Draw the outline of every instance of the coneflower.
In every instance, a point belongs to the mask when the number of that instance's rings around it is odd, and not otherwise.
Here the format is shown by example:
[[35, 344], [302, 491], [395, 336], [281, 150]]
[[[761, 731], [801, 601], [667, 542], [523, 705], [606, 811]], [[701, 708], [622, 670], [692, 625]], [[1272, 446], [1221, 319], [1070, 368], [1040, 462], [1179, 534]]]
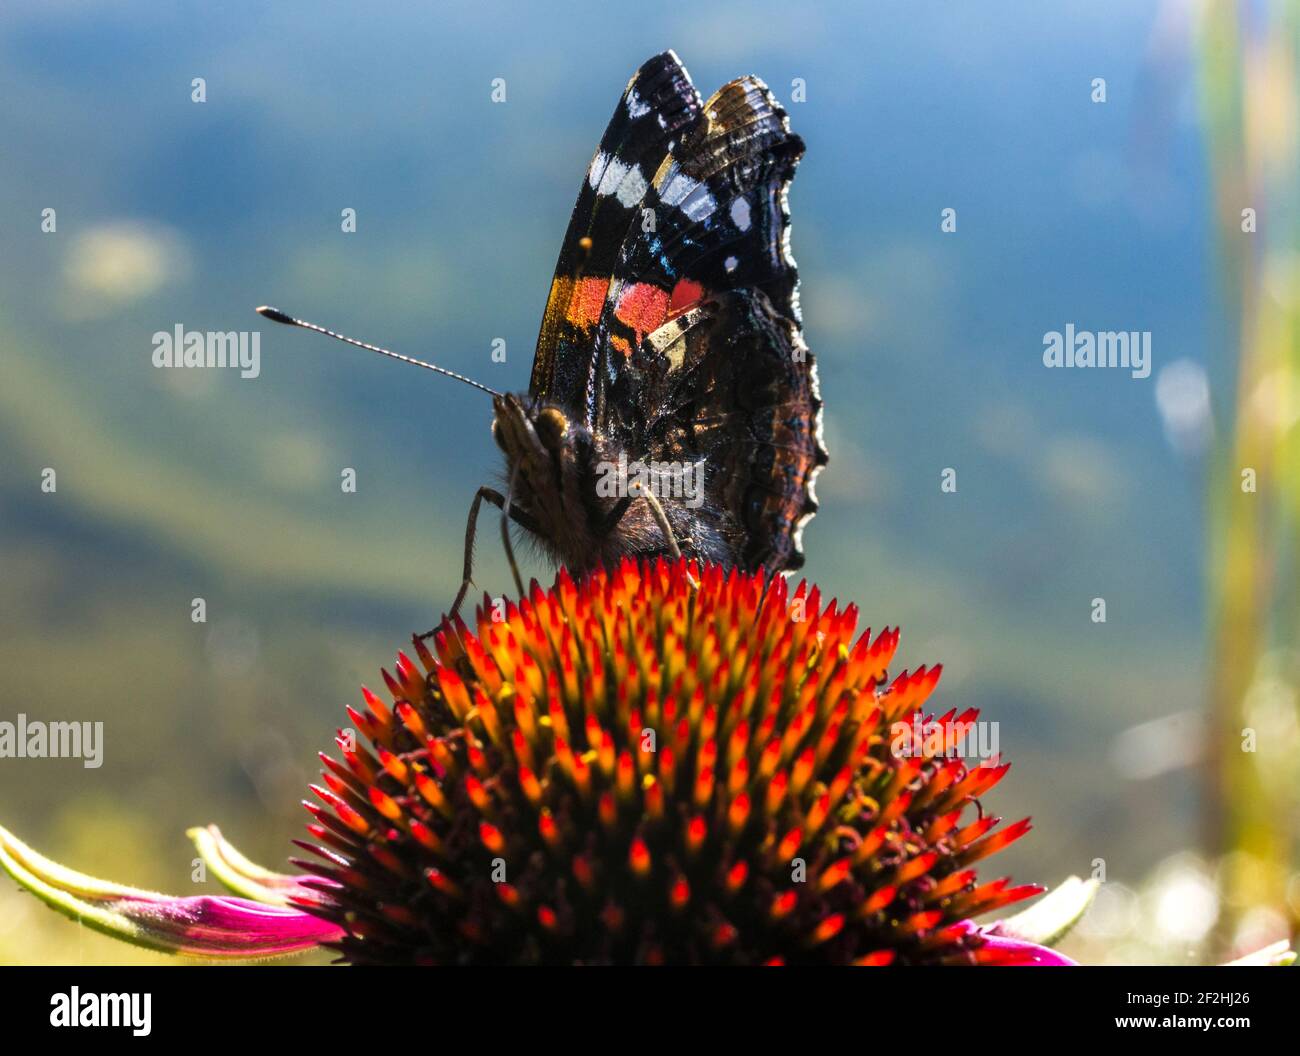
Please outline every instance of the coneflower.
[[483, 601], [473, 631], [458, 618], [383, 673], [387, 696], [364, 691], [365, 708], [348, 712], [367, 745], [340, 731], [341, 763], [327, 756], [311, 833], [318, 900], [299, 904], [343, 929], [336, 948], [352, 963], [999, 963], [1015, 955], [968, 924], [967, 919], [1039, 893], [1039, 886], [978, 881], [974, 865], [1027, 832], [1028, 820], [1002, 828], [979, 808], [978, 798], [1002, 778], [1008, 765], [967, 766], [958, 758], [895, 755], [892, 729], [920, 710], [939, 680], [939, 666], [885, 679], [900, 636], [893, 630], [856, 635], [857, 614], [801, 584], [792, 596], [785, 580], [662, 561], [625, 563], [575, 583], [563, 570], [550, 592], [535, 585], [520, 603]]
[[[368, 690], [337, 739], [342, 761], [324, 755], [323, 785], [315, 787], [306, 876], [289, 878], [253, 867], [211, 829], [191, 833], [219, 878], [243, 898], [171, 898], [96, 881], [48, 862], [0, 828], [0, 863], [53, 906], [135, 942], [192, 953], [239, 957], [240, 914], [248, 914], [247, 957], [325, 944], [353, 963], [1011, 964], [1072, 964], [1056, 952], [970, 920], [1043, 890], [1003, 878], [981, 883], [974, 865], [1026, 833], [1028, 819], [1003, 827], [978, 801], [1009, 769], [993, 759], [972, 767], [948, 753], [898, 752], [896, 729], [916, 721], [940, 677], [939, 666], [886, 676], [900, 638], [896, 629], [856, 634], [857, 607], [823, 602], [818, 589], [715, 567], [631, 560], [576, 582], [563, 570], [549, 592], [536, 585], [518, 603], [484, 598], [472, 630], [458, 618], [398, 657], [383, 697]], [[974, 710], [933, 719], [938, 725], [973, 723]], [[224, 925], [219, 935], [203, 930], [215, 912]]]

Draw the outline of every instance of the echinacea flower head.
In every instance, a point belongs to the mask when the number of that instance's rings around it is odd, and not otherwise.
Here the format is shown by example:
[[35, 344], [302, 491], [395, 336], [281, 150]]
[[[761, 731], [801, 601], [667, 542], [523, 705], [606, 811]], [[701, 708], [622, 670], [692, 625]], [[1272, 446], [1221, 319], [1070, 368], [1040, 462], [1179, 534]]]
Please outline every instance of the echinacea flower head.
[[398, 657], [383, 696], [368, 690], [338, 739], [341, 761], [327, 756], [307, 848], [316, 855], [293, 903], [338, 929], [330, 944], [353, 963], [1068, 964], [1050, 951], [976, 927], [969, 919], [1039, 893], [1041, 887], [979, 880], [975, 865], [1028, 831], [1028, 819], [1003, 827], [978, 801], [1008, 771], [1006, 764], [970, 765], [953, 756], [897, 753], [891, 730], [920, 712], [939, 680], [939, 666], [888, 676], [899, 638], [896, 630], [857, 633], [857, 611], [783, 580], [676, 561], [627, 561], [576, 582], [563, 570], [549, 592], [536, 585], [519, 603], [483, 599], [472, 628], [457, 617]]

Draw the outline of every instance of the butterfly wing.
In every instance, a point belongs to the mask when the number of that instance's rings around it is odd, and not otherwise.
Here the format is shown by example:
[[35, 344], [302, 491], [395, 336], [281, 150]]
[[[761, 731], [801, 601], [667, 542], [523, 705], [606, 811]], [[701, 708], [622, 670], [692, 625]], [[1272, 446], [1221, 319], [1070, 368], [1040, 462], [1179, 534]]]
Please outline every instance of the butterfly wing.
[[691, 509], [676, 498], [664, 504], [683, 550], [749, 568], [792, 569], [803, 564], [800, 529], [816, 509], [813, 480], [827, 458], [820, 436], [820, 407], [815, 366], [802, 338], [796, 265], [789, 251], [788, 187], [804, 147], [790, 130], [786, 114], [760, 79], [739, 77], [702, 104], [677, 56], [667, 52], [647, 62], [630, 81], [590, 167], [568, 229], [539, 338], [530, 393], [575, 413], [594, 434], [614, 440], [634, 458], [705, 464], [705, 504]]
[[610, 282], [627, 234], [639, 216], [641, 199], [660, 162], [676, 145], [682, 134], [700, 124], [704, 106], [684, 67], [671, 50], [649, 59], [630, 80], [588, 169], [561, 248], [538, 339], [530, 385], [530, 396], [560, 405], [594, 426], [595, 420], [593, 373], [597, 346], [596, 334]]
[[821, 440], [821, 404], [815, 366], [797, 324], [760, 289], [748, 288], [714, 295], [655, 330], [637, 350], [632, 367], [621, 374], [613, 389], [616, 404], [632, 398], [647, 412], [637, 440], [648, 459], [663, 463], [698, 463], [703, 467], [703, 501], [684, 509], [679, 499], [668, 502], [668, 514], [683, 551], [750, 569], [793, 570], [803, 566], [802, 529], [817, 509], [813, 482], [828, 458]]
[[705, 103], [701, 120], [686, 130], [661, 162], [642, 199], [641, 220], [625, 232], [598, 329], [593, 384], [598, 426], [652, 460], [704, 462], [704, 506], [672, 518], [675, 533], [699, 536], [697, 551], [712, 557], [723, 539], [729, 562], [748, 569], [792, 570], [803, 565], [802, 528], [817, 510], [813, 481], [828, 459], [821, 437], [821, 406], [814, 360], [802, 337], [796, 265], [789, 249], [788, 189], [803, 150], [802, 140], [790, 131], [786, 113], [759, 79], [745, 76], [727, 84]]
[[642, 198], [637, 222], [625, 230], [598, 327], [597, 386], [613, 381], [647, 334], [711, 295], [747, 288], [763, 291], [776, 310], [799, 325], [796, 265], [789, 251], [788, 188], [803, 150], [803, 141], [790, 131], [786, 114], [760, 79], [745, 76], [727, 84], [706, 102], [701, 119], [687, 129], [660, 163]]

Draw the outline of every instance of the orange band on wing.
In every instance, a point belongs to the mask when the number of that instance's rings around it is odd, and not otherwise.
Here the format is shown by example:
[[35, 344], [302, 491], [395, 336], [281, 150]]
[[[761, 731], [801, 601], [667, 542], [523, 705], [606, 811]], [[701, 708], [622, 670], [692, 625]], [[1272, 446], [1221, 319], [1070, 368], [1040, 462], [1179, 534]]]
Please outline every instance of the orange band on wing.
[[574, 326], [585, 329], [594, 326], [599, 320], [602, 313], [610, 282], [609, 278], [588, 277], [580, 280], [575, 284], [566, 309], [566, 320]]

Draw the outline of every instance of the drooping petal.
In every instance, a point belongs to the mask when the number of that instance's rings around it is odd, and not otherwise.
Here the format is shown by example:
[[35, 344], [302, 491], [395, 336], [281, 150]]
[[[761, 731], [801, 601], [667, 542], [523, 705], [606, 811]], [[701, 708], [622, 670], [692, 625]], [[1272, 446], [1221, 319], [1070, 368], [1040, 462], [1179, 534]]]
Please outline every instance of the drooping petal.
[[0, 826], [0, 865], [21, 885], [52, 908], [93, 929], [149, 949], [194, 956], [230, 959], [259, 959], [293, 954], [341, 937], [341, 929], [303, 911], [236, 898], [204, 896], [175, 897], [105, 881], [71, 870], [42, 856]]
[[1077, 966], [1078, 962], [1051, 948], [1021, 939], [998, 934], [995, 926], [981, 927], [969, 920], [960, 922], [959, 926], [969, 933], [977, 933], [983, 941], [973, 955], [975, 963], [987, 966]]
[[312, 900], [318, 897], [314, 891], [302, 884], [302, 877], [277, 873], [256, 864], [239, 852], [223, 835], [215, 824], [187, 829], [187, 834], [194, 844], [201, 857], [221, 884], [234, 893], [267, 905], [283, 907], [291, 907], [291, 899]]
[[1082, 918], [1095, 898], [1100, 886], [1099, 880], [1091, 879], [1087, 881], [1072, 875], [1029, 908], [1009, 917], [997, 921], [987, 928], [988, 933], [1045, 946], [1049, 946], [1065, 937]]
[[1078, 962], [1048, 947], [1025, 941], [983, 932], [984, 944], [975, 955], [981, 964], [993, 966], [1077, 966]]
[[113, 903], [111, 911], [172, 952], [198, 956], [257, 958], [281, 956], [313, 948], [321, 943], [339, 938], [342, 930], [308, 913], [289, 907], [271, 906], [245, 899], [220, 896], [154, 897], [147, 900], [125, 899]]

